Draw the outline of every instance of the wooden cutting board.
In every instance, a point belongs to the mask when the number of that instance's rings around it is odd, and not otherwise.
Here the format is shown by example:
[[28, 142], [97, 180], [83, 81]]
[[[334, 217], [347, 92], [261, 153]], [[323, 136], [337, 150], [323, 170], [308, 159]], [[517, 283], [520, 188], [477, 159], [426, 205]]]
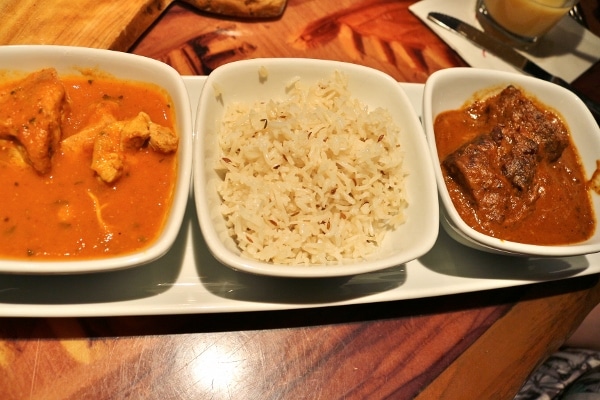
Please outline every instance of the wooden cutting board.
[[[156, 21], [174, 0], [1, 0], [0, 5], [0, 45], [15, 44], [57, 44], [100, 48], [127, 51], [152, 23]], [[201, 11], [240, 18], [276, 18], [284, 11], [286, 0], [185, 0], [184, 2]]]

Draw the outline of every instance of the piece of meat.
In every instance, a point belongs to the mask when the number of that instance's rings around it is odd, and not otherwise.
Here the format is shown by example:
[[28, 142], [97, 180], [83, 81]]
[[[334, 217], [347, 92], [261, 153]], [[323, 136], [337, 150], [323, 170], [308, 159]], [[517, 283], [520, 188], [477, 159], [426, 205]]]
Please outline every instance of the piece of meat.
[[502, 173], [514, 187], [522, 191], [529, 190], [534, 180], [539, 154], [539, 147], [537, 143], [525, 136], [517, 134], [514, 131], [497, 126], [492, 129], [491, 135], [497, 145], [497, 149], [499, 158], [498, 162]]
[[121, 176], [123, 169], [123, 158], [121, 148], [121, 133], [123, 122], [115, 122], [105, 126], [98, 134], [94, 142], [91, 167], [104, 182], [110, 183], [115, 181]]
[[79, 132], [63, 139], [60, 144], [62, 151], [75, 153], [83, 151], [92, 151], [95, 139], [98, 135], [107, 125], [116, 121], [116, 115], [119, 105], [113, 101], [101, 101], [95, 105], [88, 119], [86, 126]]
[[178, 137], [170, 128], [154, 123], [146, 113], [140, 112], [138, 115], [125, 123], [121, 134], [122, 146], [124, 150], [139, 149], [148, 143], [153, 150], [165, 153], [170, 153], [176, 151], [178, 146]]
[[174, 131], [168, 128], [161, 125], [155, 123], [151, 123], [150, 128], [150, 139], [149, 143], [152, 148], [157, 151], [164, 153], [170, 153], [176, 151], [178, 147], [178, 137]]
[[10, 138], [16, 140], [23, 148], [25, 157], [35, 170], [40, 173], [47, 173], [51, 168], [51, 158], [61, 138], [61, 122], [64, 108], [67, 102], [64, 86], [58, 78], [56, 70], [49, 68], [31, 74], [8, 88], [0, 90], [0, 138]]
[[516, 88], [508, 86], [495, 98], [490, 100], [484, 104], [485, 116], [493, 127], [490, 132], [481, 134], [446, 157], [442, 163], [447, 175], [457, 183], [466, 197], [475, 207], [480, 209], [487, 219], [502, 223], [510, 213], [512, 219], [518, 219], [527, 213], [530, 205], [536, 201], [539, 196], [538, 185], [535, 178], [539, 163], [545, 162], [551, 163], [556, 161], [570, 142], [565, 126], [554, 116], [550, 118], [545, 118], [545, 112], [539, 109]]
[[141, 112], [135, 117], [125, 122], [122, 127], [121, 136], [122, 148], [125, 150], [129, 150], [138, 149], [144, 146], [150, 137], [150, 126], [152, 122], [149, 116], [145, 112]]
[[517, 88], [511, 85], [505, 88], [498, 96], [496, 101], [490, 102], [488, 112], [490, 118], [505, 126], [505, 128], [512, 131], [533, 141], [540, 147], [538, 156], [550, 162], [556, 161], [562, 155], [562, 151], [569, 145], [569, 134], [564, 124], [553, 114], [549, 111], [540, 109]]
[[497, 143], [489, 134], [479, 136], [448, 156], [443, 162], [443, 166], [446, 170], [448, 175], [461, 186], [465, 195], [475, 207], [487, 210], [488, 218], [495, 221], [501, 221], [509, 204], [505, 201], [510, 197], [511, 185], [501, 171], [498, 165]]
[[466, 199], [476, 208], [480, 210], [485, 221], [492, 221], [496, 223], [507, 223], [521, 219], [531, 211], [530, 205], [534, 203], [539, 196], [535, 175], [538, 161], [536, 152], [537, 146], [525, 138], [519, 138], [521, 142], [514, 143], [516, 139], [502, 134], [500, 129], [495, 129], [491, 134], [482, 134], [449, 155], [442, 164], [448, 175], [461, 187]]
[[[177, 150], [178, 137], [171, 129], [152, 122], [150, 116], [142, 111], [136, 116], [128, 120], [116, 121], [110, 106], [102, 109], [91, 119], [95, 123], [63, 141], [63, 151], [78, 151], [85, 150], [88, 146], [92, 145], [92, 162], [91, 167], [98, 175], [100, 179], [110, 184], [121, 176], [124, 166], [124, 152], [138, 150], [149, 143], [153, 150], [168, 153]], [[102, 115], [102, 110], [108, 111]]]

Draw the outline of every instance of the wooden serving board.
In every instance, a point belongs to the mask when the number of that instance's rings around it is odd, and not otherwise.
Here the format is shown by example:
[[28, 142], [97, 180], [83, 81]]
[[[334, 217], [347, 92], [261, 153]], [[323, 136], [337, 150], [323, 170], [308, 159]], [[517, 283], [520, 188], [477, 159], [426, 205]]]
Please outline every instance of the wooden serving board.
[[[127, 51], [142, 35], [151, 24], [156, 21], [174, 0], [1, 0], [0, 5], [0, 45], [17, 44], [56, 44], [100, 48], [123, 51]], [[184, 2], [201, 11], [240, 18], [276, 18], [284, 11], [286, 0], [185, 0]]]

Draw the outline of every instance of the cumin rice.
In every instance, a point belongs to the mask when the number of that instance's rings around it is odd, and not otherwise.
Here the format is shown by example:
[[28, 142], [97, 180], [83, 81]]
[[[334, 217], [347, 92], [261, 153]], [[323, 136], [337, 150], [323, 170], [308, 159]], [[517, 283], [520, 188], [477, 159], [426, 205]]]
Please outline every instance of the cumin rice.
[[403, 156], [399, 138], [400, 134], [387, 109], [377, 108], [371, 111], [349, 92], [347, 76], [337, 71], [329, 78], [306, 88], [299, 79], [294, 79], [287, 87], [288, 97], [281, 101], [273, 100], [252, 104], [232, 103], [225, 110], [218, 137], [222, 153], [217, 168], [224, 178], [218, 189], [222, 199], [221, 210], [230, 233], [244, 254], [255, 259], [280, 264], [306, 265], [339, 263], [343, 261], [363, 259], [376, 250], [384, 238], [386, 231], [395, 229], [404, 222], [404, 211], [407, 206], [404, 185], [405, 173], [402, 167]]

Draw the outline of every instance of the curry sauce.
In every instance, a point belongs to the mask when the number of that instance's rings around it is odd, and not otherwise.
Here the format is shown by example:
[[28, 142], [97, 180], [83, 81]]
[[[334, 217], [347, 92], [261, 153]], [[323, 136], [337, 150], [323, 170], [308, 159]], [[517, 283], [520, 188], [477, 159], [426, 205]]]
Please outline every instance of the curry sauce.
[[458, 110], [447, 111], [437, 117], [434, 124], [437, 147], [445, 182], [454, 205], [464, 221], [477, 231], [504, 240], [537, 245], [554, 245], [576, 243], [588, 239], [594, 232], [596, 222], [583, 168], [567, 127], [559, 116], [535, 100], [528, 97], [517, 88], [509, 86], [497, 94], [474, 102]]
[[[83, 259], [101, 256], [112, 256], [130, 253], [145, 247], [154, 241], [160, 232], [171, 204], [175, 182], [177, 161], [176, 153], [155, 151], [146, 140], [140, 142], [140, 146], [124, 152], [118, 178], [111, 182], [103, 181], [90, 165], [95, 149], [89, 138], [69, 150], [62, 146], [51, 151], [51, 169], [44, 174], [24, 163], [15, 162], [19, 141], [0, 138], [0, 183], [3, 193], [0, 199], [0, 256], [13, 258], [62, 259], [66, 257]], [[141, 111], [162, 128], [175, 129], [174, 115], [169, 97], [162, 89], [148, 85], [91, 76], [61, 77], [67, 100], [61, 116], [61, 143], [69, 139], [73, 142], [77, 135], [93, 124], [98, 104], [111, 103], [111, 121], [133, 120]], [[98, 129], [98, 135], [103, 135], [108, 125]]]

